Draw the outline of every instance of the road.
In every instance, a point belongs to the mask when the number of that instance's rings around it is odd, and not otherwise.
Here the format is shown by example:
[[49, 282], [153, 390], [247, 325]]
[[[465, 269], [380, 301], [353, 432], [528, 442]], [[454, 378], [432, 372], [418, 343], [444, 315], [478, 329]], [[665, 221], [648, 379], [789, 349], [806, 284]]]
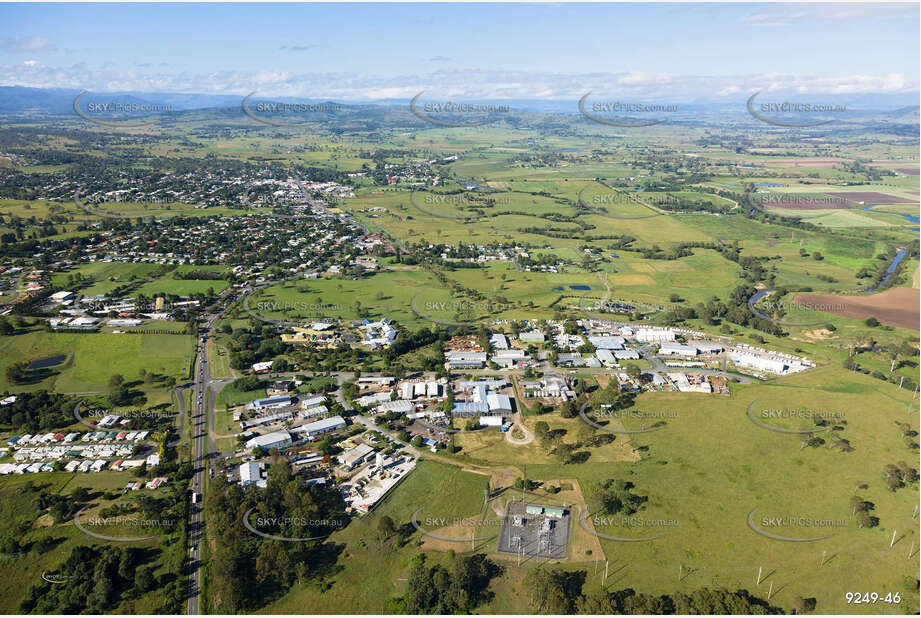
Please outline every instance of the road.
[[[214, 304], [223, 304], [223, 308], [214, 313], [209, 314], [199, 342], [192, 388], [191, 424], [193, 473], [192, 492], [199, 497], [190, 507], [189, 542], [189, 589], [187, 605], [187, 614], [201, 614], [201, 554], [203, 538], [203, 492], [210, 454], [208, 444], [208, 411], [206, 407], [206, 392], [209, 386], [213, 382], [207, 360], [206, 344], [214, 324], [233, 302], [223, 295], [216, 300]], [[213, 305], [205, 311], [212, 311]]]

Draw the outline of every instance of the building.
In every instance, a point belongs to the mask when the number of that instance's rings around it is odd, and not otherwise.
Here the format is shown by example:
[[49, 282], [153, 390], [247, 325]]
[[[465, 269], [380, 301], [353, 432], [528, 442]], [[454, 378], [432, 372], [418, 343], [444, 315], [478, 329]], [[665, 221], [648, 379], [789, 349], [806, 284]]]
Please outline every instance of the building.
[[488, 414], [490, 410], [487, 402], [483, 401], [478, 402], [460, 402], [454, 403], [452, 410], [452, 415], [455, 417], [470, 417], [484, 415]]
[[667, 342], [674, 341], [676, 337], [675, 332], [671, 330], [659, 329], [644, 328], [636, 330], [635, 339], [640, 342]]
[[290, 433], [287, 431], [281, 430], [252, 438], [245, 443], [245, 450], [252, 450], [256, 448], [261, 448], [264, 452], [275, 448], [283, 448], [289, 446], [292, 441]]
[[296, 399], [289, 395], [279, 395], [255, 400], [245, 406], [247, 410], [268, 410], [279, 409], [291, 406], [296, 403]]
[[486, 401], [490, 415], [511, 415], [513, 412], [511, 400], [507, 395], [496, 393], [492, 393], [486, 396]]
[[60, 291], [50, 295], [51, 300], [61, 303], [72, 300], [74, 296], [73, 292], [65, 291]]
[[493, 333], [490, 338], [490, 346], [495, 350], [506, 350], [509, 346], [508, 341], [505, 335], [501, 333]]
[[277, 381], [271, 384], [267, 389], [267, 394], [270, 396], [286, 395], [294, 390], [295, 386], [294, 381], [285, 380]]
[[503, 423], [503, 419], [502, 416], [479, 416], [479, 422], [480, 426], [489, 427], [501, 427]]
[[359, 397], [354, 400], [354, 404], [365, 408], [372, 407], [391, 400], [391, 392], [381, 392], [379, 393], [373, 393]]
[[333, 416], [335, 417], [326, 418], [295, 428], [293, 432], [304, 434], [306, 438], [311, 440], [319, 436], [336, 430], [347, 425], [345, 421], [341, 416]]
[[281, 412], [267, 416], [258, 417], [241, 422], [241, 427], [244, 431], [254, 427], [265, 426], [276, 422], [280, 422], [289, 419], [293, 417], [293, 413], [289, 411]]
[[360, 444], [339, 455], [337, 459], [346, 469], [350, 470], [364, 462], [374, 451], [370, 445], [364, 444]]
[[414, 404], [410, 401], [404, 400], [396, 400], [392, 401], [388, 401], [381, 404], [375, 408], [375, 413], [382, 413], [395, 412], [401, 414], [407, 414], [413, 411], [415, 408]]
[[519, 339], [522, 343], [529, 344], [542, 344], [545, 340], [544, 334], [539, 331], [533, 330], [535, 331], [524, 332], [519, 334]]
[[620, 336], [589, 336], [588, 339], [591, 344], [595, 346], [596, 349], [613, 350], [619, 350], [624, 348], [625, 338]]
[[270, 371], [272, 366], [272, 361], [263, 361], [265, 362], [254, 363], [251, 367], [251, 373], [255, 374], [262, 373], [266, 373]]
[[495, 352], [490, 361], [501, 367], [506, 368], [514, 367], [522, 363], [527, 363], [530, 359], [525, 350], [517, 349], [506, 349]]
[[698, 355], [698, 349], [692, 346], [684, 345], [672, 342], [661, 342], [658, 354], [661, 356], [678, 356], [693, 357]]
[[487, 361], [487, 355], [485, 352], [465, 351], [451, 351], [445, 353], [445, 357], [446, 361], [445, 365], [447, 369], [476, 369], [483, 368]]
[[255, 485], [260, 488], [266, 487], [266, 481], [263, 474], [264, 470], [264, 464], [260, 462], [245, 462], [240, 465], [239, 469], [240, 485], [244, 487], [251, 485]]

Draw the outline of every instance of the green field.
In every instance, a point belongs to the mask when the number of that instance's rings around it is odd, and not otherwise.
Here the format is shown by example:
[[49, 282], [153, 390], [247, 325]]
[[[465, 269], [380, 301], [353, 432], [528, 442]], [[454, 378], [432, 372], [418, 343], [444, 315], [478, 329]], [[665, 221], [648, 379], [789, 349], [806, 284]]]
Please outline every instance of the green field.
[[[193, 346], [191, 337], [183, 335], [82, 333], [60, 333], [34, 330], [23, 334], [0, 337], [0, 347], [6, 352], [0, 360], [1, 390], [29, 391], [41, 388], [63, 393], [103, 392], [108, 390], [110, 377], [119, 372], [129, 382], [139, 379], [140, 370], [174, 377], [179, 381], [188, 378]], [[31, 362], [59, 355], [66, 355], [64, 363], [51, 368], [50, 375], [35, 384], [9, 384], [5, 369], [14, 362], [25, 360]], [[141, 382], [136, 388], [145, 389], [145, 385]]]

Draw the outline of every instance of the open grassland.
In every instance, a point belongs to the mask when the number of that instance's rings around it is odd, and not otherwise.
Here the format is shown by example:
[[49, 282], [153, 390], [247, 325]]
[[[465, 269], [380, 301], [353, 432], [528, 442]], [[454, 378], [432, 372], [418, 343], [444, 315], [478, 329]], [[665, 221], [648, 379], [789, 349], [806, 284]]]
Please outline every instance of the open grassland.
[[[341, 548], [338, 561], [339, 570], [328, 578], [333, 584], [326, 592], [313, 585], [298, 585], [282, 599], [262, 609], [260, 613], [279, 614], [302, 612], [304, 607], [310, 607], [312, 612], [328, 614], [362, 614], [385, 613], [387, 599], [404, 593], [411, 558], [418, 553], [417, 541], [421, 535], [416, 532], [408, 543], [401, 547], [392, 540], [382, 544], [377, 537], [377, 524], [384, 515], [391, 517], [398, 526], [409, 522], [415, 512], [422, 528], [426, 518], [460, 518], [478, 515], [482, 510], [488, 477], [436, 462], [422, 461], [412, 473], [368, 515], [359, 520], [353, 520], [343, 531], [334, 533], [329, 540]], [[470, 550], [469, 543], [458, 543], [455, 549], [458, 553]], [[441, 557], [440, 553], [432, 553], [431, 558], [437, 562]], [[489, 551], [487, 547], [479, 546], [477, 551]]]
[[[0, 535], [13, 535], [23, 548], [18, 554], [0, 555], [0, 567], [4, 568], [6, 575], [0, 582], [0, 613], [15, 614], [30, 588], [42, 583], [42, 573], [53, 575], [75, 547], [99, 545], [130, 546], [146, 548], [145, 565], [156, 566], [154, 576], [168, 578], [179, 576], [184, 556], [184, 543], [174, 534], [145, 541], [121, 542], [105, 541], [87, 536], [75, 527], [71, 519], [56, 524], [49, 513], [40, 511], [34, 503], [35, 494], [22, 492], [21, 488], [28, 483], [43, 487], [52, 493], [68, 495], [79, 487], [88, 488], [92, 501], [81, 517], [82, 523], [97, 515], [100, 508], [120, 503], [123, 499], [111, 499], [104, 497], [104, 492], [115, 491], [120, 496], [124, 485], [136, 479], [128, 472], [105, 471], [85, 474], [55, 473], [40, 473], [0, 478]], [[163, 603], [163, 588], [142, 594], [138, 599], [122, 602], [115, 612], [149, 614], [156, 613]], [[92, 531], [111, 536], [156, 536], [156, 531], [138, 534], [139, 526], [93, 526], [83, 524]], [[46, 537], [56, 540], [49, 550], [40, 553], [34, 542]], [[79, 575], [86, 578], [86, 586], [90, 587], [94, 584], [93, 573]], [[155, 496], [160, 492], [141, 491]]]
[[[909, 545], [919, 543], [911, 508], [918, 500], [917, 484], [890, 492], [883, 482], [884, 465], [916, 460], [918, 454], [905, 446], [896, 422], [917, 423], [906, 392], [868, 377], [828, 368], [763, 384], [734, 385], [731, 398], [695, 394], [663, 393], [641, 395], [634, 410], [671, 413], [663, 427], [653, 432], [617, 437], [611, 444], [590, 450], [586, 463], [562, 466], [536, 442], [519, 448], [506, 442], [502, 433], [489, 430], [456, 436], [463, 449], [454, 459], [491, 470], [508, 484], [526, 468], [528, 478], [562, 485], [566, 496], [577, 486], [592, 509], [594, 486], [610, 477], [634, 482], [633, 492], [648, 497], [632, 521], [613, 521], [594, 510], [589, 524], [603, 534], [622, 537], [660, 537], [652, 541], [628, 543], [599, 538], [604, 557], [610, 560], [608, 587], [662, 594], [712, 587], [745, 588], [764, 598], [773, 581], [773, 603], [789, 608], [796, 596], [816, 597], [819, 611], [850, 614], [860, 609], [846, 603], [843, 594], [853, 588], [853, 573], [860, 572], [867, 589], [901, 592], [904, 605], [877, 608], [884, 613], [917, 611], [917, 596], [901, 584], [917, 565], [908, 558]], [[401, 526], [421, 507], [417, 520], [449, 516], [455, 523], [436, 532], [459, 538], [469, 536], [471, 527], [452, 518], [497, 517], [491, 510], [483, 511], [484, 477], [426, 461], [373, 514], [332, 537], [344, 546], [331, 589], [321, 593], [317, 587], [299, 587], [263, 611], [278, 614], [306, 604], [326, 613], [382, 611], [383, 599], [400, 594], [418, 534], [403, 548], [380, 543], [374, 535], [376, 519], [386, 513]], [[746, 414], [751, 404], [756, 417], [773, 426], [790, 429], [815, 429], [811, 420], [802, 416], [769, 416], [772, 410], [792, 410], [823, 415], [845, 428], [838, 434], [854, 449], [851, 453], [834, 449], [830, 440], [816, 447], [802, 446], [801, 437], [773, 432], [754, 423]], [[506, 570], [493, 584], [495, 600], [481, 611], [528, 612], [528, 592], [522, 580], [536, 565], [497, 558]], [[600, 587], [599, 552], [590, 552], [574, 538], [567, 567], [588, 570], [587, 591]], [[848, 503], [854, 493], [874, 503], [879, 527], [859, 529]], [[554, 429], [566, 431], [563, 440], [573, 443], [583, 430], [581, 421], [550, 414], [525, 421], [545, 420]], [[757, 528], [791, 538], [829, 537], [812, 542], [785, 542], [762, 537], [750, 528], [746, 519], [754, 509]], [[640, 422], [629, 417], [609, 424], [638, 430]], [[478, 545], [475, 550], [495, 554], [495, 538]], [[424, 547], [447, 549], [446, 542], [426, 540]], [[556, 503], [554, 498], [528, 497], [533, 502]], [[455, 552], [469, 551], [469, 546], [457, 541]], [[761, 586], [755, 584], [759, 566], [764, 568]], [[893, 531], [898, 531], [893, 549], [887, 548]], [[780, 524], [771, 519], [780, 517], [797, 518]], [[510, 490], [500, 503], [517, 495]], [[575, 504], [577, 517], [584, 504]]]
[[[117, 373], [123, 375], [128, 382], [139, 380], [140, 369], [180, 380], [188, 378], [193, 346], [192, 339], [186, 335], [81, 333], [59, 333], [34, 330], [22, 334], [0, 337], [0, 345], [4, 353], [0, 359], [0, 390], [8, 389], [15, 392], [32, 391], [40, 388], [63, 393], [76, 393], [106, 391], [110, 388], [108, 383], [111, 376]], [[6, 368], [16, 361], [33, 361], [60, 356], [67, 356], [63, 364], [49, 368], [48, 375], [35, 384], [10, 384], [6, 376]], [[143, 390], [146, 384], [139, 383], [136, 388]], [[163, 389], [155, 385], [153, 389]]]

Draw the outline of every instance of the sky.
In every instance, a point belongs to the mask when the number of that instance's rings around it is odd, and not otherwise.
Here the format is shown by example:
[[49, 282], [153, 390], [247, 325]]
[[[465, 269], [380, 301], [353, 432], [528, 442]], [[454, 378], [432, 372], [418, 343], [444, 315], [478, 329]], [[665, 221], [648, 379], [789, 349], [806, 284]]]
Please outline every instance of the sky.
[[759, 91], [811, 94], [916, 93], [919, 89], [919, 4], [888, 4], [215, 4], [0, 4], [0, 85], [85, 89], [95, 92], [123, 91], [267, 95], [363, 101], [412, 97], [421, 90], [458, 99], [572, 99], [589, 92], [658, 100], [721, 100]]

